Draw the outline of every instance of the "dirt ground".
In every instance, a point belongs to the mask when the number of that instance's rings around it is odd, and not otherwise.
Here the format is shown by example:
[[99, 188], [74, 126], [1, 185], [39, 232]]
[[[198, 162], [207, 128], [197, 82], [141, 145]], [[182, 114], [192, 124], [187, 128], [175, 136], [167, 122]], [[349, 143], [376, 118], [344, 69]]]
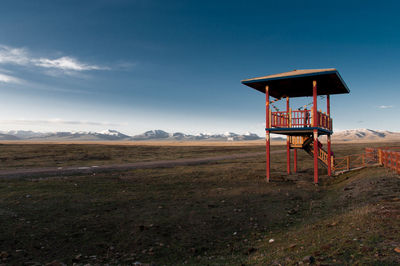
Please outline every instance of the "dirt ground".
[[[226, 155], [242, 153], [261, 152], [266, 149], [262, 146], [258, 145], [242, 146], [235, 145], [223, 146], [209, 146], [205, 145], [197, 146], [193, 146], [147, 145], [123, 145], [117, 142], [113, 145], [109, 144], [105, 145], [96, 143], [88, 144], [79, 144], [73, 143], [68, 144], [30, 143], [18, 144], [7, 142], [0, 145], [0, 169], [19, 169], [49, 167], [82, 166], [95, 166], [117, 164], [131, 163], [147, 161], [183, 159], [194, 158], [201, 158], [222, 155]], [[282, 149], [282, 146], [274, 146], [272, 150]]]
[[[400, 245], [400, 177], [378, 166], [348, 173], [335, 178], [327, 178], [324, 168], [320, 168], [321, 180], [319, 187], [312, 184], [312, 160], [306, 153], [299, 153], [299, 174], [285, 174], [285, 154], [275, 154], [272, 163], [272, 182], [265, 183], [265, 156], [213, 162], [206, 165], [182, 166], [171, 168], [143, 169], [103, 173], [73, 175], [0, 181], [0, 258], [4, 264], [30, 265], [60, 262], [68, 264], [96, 264], [127, 265], [139, 262], [146, 264], [165, 265], [187, 264], [192, 265], [294, 265], [314, 263], [318, 265], [364, 264], [385, 265], [399, 265], [400, 255], [396, 250]], [[364, 149], [358, 145], [351, 147], [346, 144], [342, 149], [355, 151]], [[191, 152], [198, 156], [196, 147]]]

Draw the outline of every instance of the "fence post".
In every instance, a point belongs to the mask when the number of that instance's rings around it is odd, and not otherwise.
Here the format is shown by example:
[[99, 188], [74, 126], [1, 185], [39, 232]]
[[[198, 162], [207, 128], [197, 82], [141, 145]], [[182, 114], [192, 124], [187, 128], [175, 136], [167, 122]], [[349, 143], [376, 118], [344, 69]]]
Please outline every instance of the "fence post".
[[314, 114], [313, 110], [314, 106], [313, 108], [312, 106], [310, 114], [311, 118], [311, 126], [315, 125], [314, 124]]
[[398, 174], [400, 174], [400, 152], [397, 152], [397, 159], [396, 163], [397, 169]]
[[270, 128], [271, 128], [272, 118], [272, 113], [270, 109], [269, 111], [269, 122], [267, 127]]
[[323, 127], [323, 118], [322, 111], [320, 108], [320, 111], [318, 113], [318, 117], [319, 125], [317, 126], [322, 127]]
[[391, 164], [390, 169], [395, 170], [396, 170], [395, 167], [395, 160], [396, 162], [395, 157], [395, 152], [393, 151], [389, 154], [391, 154]]
[[362, 154], [362, 165], [365, 167], [366, 166], [365, 161], [365, 154]]
[[387, 168], [388, 167], [389, 159], [389, 152], [387, 151], [383, 151], [384, 153], [385, 160], [384, 164]]
[[350, 170], [350, 156], [346, 156], [347, 170]]
[[381, 166], [383, 164], [382, 157], [382, 150], [380, 149], [378, 149], [378, 161]]

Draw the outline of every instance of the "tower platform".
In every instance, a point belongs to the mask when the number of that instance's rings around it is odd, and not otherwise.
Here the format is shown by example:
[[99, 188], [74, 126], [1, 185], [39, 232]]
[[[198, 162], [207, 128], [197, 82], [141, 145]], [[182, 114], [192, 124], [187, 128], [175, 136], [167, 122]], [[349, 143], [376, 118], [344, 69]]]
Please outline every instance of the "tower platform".
[[[332, 119], [330, 113], [330, 95], [335, 94], [344, 94], [350, 92], [347, 86], [336, 69], [332, 68], [328, 69], [318, 69], [298, 70], [244, 80], [241, 83], [266, 94], [266, 176], [268, 182], [270, 177], [270, 133], [287, 135], [287, 171], [289, 175], [291, 171], [290, 162], [290, 151], [294, 150], [294, 172], [297, 172], [297, 149], [302, 149], [314, 157], [314, 183], [318, 183], [318, 162], [323, 163], [327, 168], [330, 177], [333, 164], [333, 153], [331, 150], [331, 135], [333, 134]], [[313, 96], [312, 109], [307, 111], [307, 105], [304, 106], [305, 109], [291, 110], [288, 99], [296, 97], [309, 97]], [[271, 112], [270, 104], [286, 97], [286, 111], [282, 111]], [[326, 96], [326, 112], [317, 109], [317, 96]], [[326, 135], [327, 139], [327, 150], [323, 149], [322, 144], [317, 138], [321, 135]], [[270, 96], [275, 97], [274, 101], [270, 102]]]

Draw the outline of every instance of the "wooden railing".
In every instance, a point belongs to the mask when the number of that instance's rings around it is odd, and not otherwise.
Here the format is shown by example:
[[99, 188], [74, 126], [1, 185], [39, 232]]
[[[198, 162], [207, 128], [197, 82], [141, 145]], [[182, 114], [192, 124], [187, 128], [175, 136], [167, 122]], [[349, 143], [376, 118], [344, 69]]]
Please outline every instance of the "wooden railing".
[[366, 156], [363, 152], [363, 154], [355, 154], [349, 155], [342, 157], [335, 157], [333, 161], [333, 170], [336, 171], [345, 171], [349, 170], [366, 166], [367, 162], [365, 158], [366, 158]]
[[[325, 163], [325, 165], [328, 165], [328, 155], [327, 151], [323, 150], [325, 149], [319, 148], [318, 151], [319, 149], [318, 159], [319, 159]], [[333, 158], [332, 156], [331, 159]]]
[[[328, 166], [328, 152], [321, 147], [319, 147], [318, 150], [318, 159], [326, 166]], [[313, 156], [314, 156], [313, 140], [307, 143], [309, 144], [303, 142], [302, 148], [308, 153]], [[334, 163], [334, 159], [332, 154], [331, 159], [331, 165], [332, 167]], [[312, 140], [312, 137], [303, 137], [304, 141], [308, 141], [306, 140], [308, 139]], [[296, 137], [298, 139], [294, 140], [297, 141], [301, 139], [302, 138]], [[297, 142], [296, 145], [298, 145]], [[291, 146], [294, 147], [294, 146], [295, 145]]]
[[299, 128], [300, 127], [310, 127], [312, 126], [311, 121], [311, 111], [307, 110], [294, 110], [296, 111], [291, 111], [291, 119], [292, 117], [291, 125], [292, 125], [291, 127]]
[[318, 120], [317, 124], [319, 128], [320, 127], [327, 129], [332, 130], [332, 119], [324, 113], [320, 112], [317, 112], [318, 116]]
[[374, 148], [365, 148], [365, 158], [366, 164], [375, 164], [379, 163], [379, 154], [378, 149]]
[[[269, 127], [280, 128], [299, 128], [310, 127], [314, 126], [314, 118], [312, 115], [312, 110], [296, 110], [294, 111], [290, 110], [289, 112], [285, 111], [270, 112], [270, 123]], [[324, 128], [325, 129], [332, 130], [332, 119], [326, 114], [319, 111], [318, 110], [316, 120], [316, 127]]]
[[305, 141], [309, 138], [311, 137], [307, 136], [290, 136], [290, 144], [292, 148], [303, 148]]
[[278, 111], [276, 112], [272, 112], [271, 115], [271, 126], [274, 127], [278, 127], [289, 128], [290, 126], [290, 124], [289, 113], [285, 111]]
[[383, 149], [378, 149], [378, 154], [379, 160], [381, 165], [394, 171], [399, 174], [400, 174], [400, 147], [391, 147], [393, 148]]
[[355, 169], [367, 166], [376, 165], [380, 165], [390, 169], [400, 174], [400, 147], [382, 147], [380, 148], [366, 148], [365, 153], [361, 154], [357, 154], [334, 158], [334, 170], [335, 172]]

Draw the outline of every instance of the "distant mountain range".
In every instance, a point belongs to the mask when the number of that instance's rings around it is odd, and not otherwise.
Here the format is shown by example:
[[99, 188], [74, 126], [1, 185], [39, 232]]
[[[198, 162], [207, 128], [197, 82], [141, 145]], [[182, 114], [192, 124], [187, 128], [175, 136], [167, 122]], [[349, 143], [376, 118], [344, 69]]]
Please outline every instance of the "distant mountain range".
[[400, 132], [394, 132], [381, 130], [361, 129], [352, 129], [350, 130], [346, 130], [334, 132], [332, 136], [332, 140], [335, 141], [400, 141]]
[[108, 130], [100, 132], [49, 132], [45, 133], [29, 131], [16, 131], [12, 131], [4, 132], [0, 132], [0, 140], [18, 140], [51, 141], [65, 141], [72, 140], [91, 141], [95, 141], [104, 140], [102, 141], [111, 140], [130, 140], [131, 137], [123, 134], [115, 130]]
[[169, 133], [162, 130], [153, 130], [145, 132], [142, 134], [131, 136], [126, 135], [115, 130], [108, 130], [100, 132], [52, 132], [44, 133], [29, 131], [19, 131], [11, 130], [13, 131], [0, 132], [0, 140], [21, 140], [44, 141], [111, 141], [115, 140], [124, 141], [138, 141], [161, 140], [193, 141], [199, 141], [203, 140], [212, 141], [232, 141], [255, 140], [261, 139], [257, 134], [251, 133], [246, 133], [242, 135], [230, 132], [222, 134], [211, 134], [203, 133], [195, 135], [186, 134], [181, 132]]
[[[150, 141], [154, 140], [177, 141], [242, 141], [257, 140], [264, 139], [253, 133], [238, 134], [230, 132], [222, 134], [211, 134], [203, 133], [192, 135], [179, 132], [169, 133], [162, 130], [155, 130], [147, 131], [142, 134], [130, 136], [111, 129], [99, 132], [49, 132], [45, 133], [29, 131], [7, 131], [0, 132], [0, 140], [20, 140], [43, 141]], [[353, 130], [336, 131], [332, 136], [333, 141], [349, 142], [354, 141], [400, 141], [400, 132], [395, 132], [378, 130], [364, 129], [351, 129]], [[276, 135], [271, 138], [276, 141], [282, 141], [287, 140], [285, 136], [281, 137]]]

